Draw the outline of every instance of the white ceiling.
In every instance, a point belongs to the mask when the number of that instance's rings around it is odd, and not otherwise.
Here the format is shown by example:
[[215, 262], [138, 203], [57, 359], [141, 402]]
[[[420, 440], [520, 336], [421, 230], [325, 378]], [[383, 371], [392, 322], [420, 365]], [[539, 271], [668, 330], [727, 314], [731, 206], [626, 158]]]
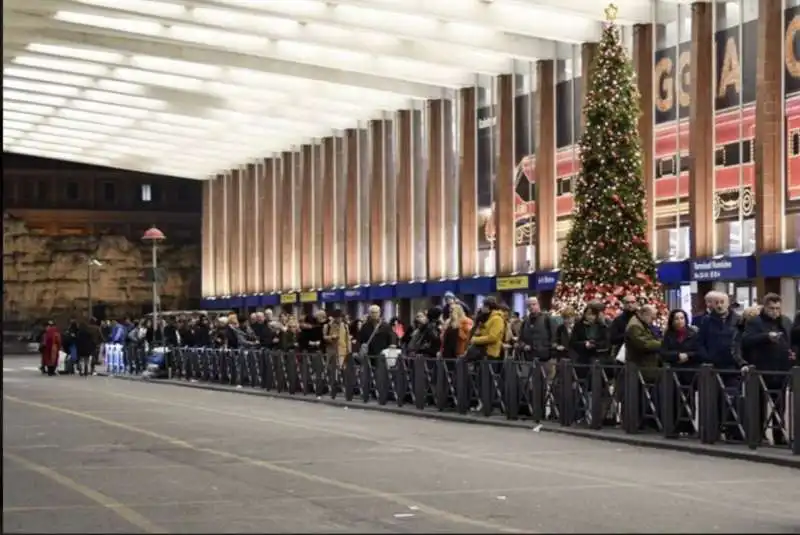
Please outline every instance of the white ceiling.
[[[572, 44], [599, 40], [605, 5], [602, 0], [115, 0], [3, 0], [3, 143], [5, 151], [199, 179], [313, 140], [391, 111], [412, 106], [474, 83], [477, 75], [511, 72], [515, 60], [527, 61], [572, 56]], [[620, 24], [651, 21], [653, 0], [618, 0]]]

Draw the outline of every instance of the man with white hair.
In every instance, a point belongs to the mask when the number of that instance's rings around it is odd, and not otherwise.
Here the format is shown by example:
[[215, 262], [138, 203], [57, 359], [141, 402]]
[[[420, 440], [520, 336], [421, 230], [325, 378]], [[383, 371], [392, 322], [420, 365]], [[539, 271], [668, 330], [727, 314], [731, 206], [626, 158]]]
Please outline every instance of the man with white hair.
[[368, 315], [358, 334], [357, 340], [360, 355], [378, 356], [386, 349], [393, 345], [397, 344], [396, 337], [391, 327], [388, 322], [383, 321], [380, 307], [376, 305], [371, 305], [368, 310]]
[[706, 294], [704, 299], [705, 305], [705, 309], [697, 314], [694, 315], [692, 319], [692, 325], [699, 328], [704, 318], [708, 317], [714, 307], [715, 294], [719, 294], [720, 292], [711, 291]]
[[[731, 312], [728, 295], [722, 292], [711, 291], [706, 296], [706, 301], [710, 306], [710, 311], [699, 324], [698, 341], [698, 350], [704, 363], [710, 363], [716, 368], [722, 370], [738, 369], [734, 356], [734, 345], [738, 337], [738, 318]], [[722, 379], [734, 380], [733, 374], [726, 374]]]

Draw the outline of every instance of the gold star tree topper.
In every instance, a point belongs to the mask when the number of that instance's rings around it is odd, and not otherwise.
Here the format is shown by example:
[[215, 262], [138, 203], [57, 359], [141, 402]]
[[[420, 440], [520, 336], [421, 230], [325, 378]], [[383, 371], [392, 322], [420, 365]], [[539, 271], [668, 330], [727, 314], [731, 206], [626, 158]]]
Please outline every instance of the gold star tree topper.
[[604, 10], [607, 22], [614, 22], [617, 17], [618, 9], [617, 5], [612, 2]]

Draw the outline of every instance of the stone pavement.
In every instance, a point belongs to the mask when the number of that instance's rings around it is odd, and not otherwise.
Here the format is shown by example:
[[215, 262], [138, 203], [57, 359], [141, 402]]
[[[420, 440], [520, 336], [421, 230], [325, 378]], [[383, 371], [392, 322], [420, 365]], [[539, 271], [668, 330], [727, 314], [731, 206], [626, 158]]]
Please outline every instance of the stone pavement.
[[769, 465], [690, 455], [520, 429], [478, 426], [338, 407], [196, 389], [170, 388], [147, 382], [122, 381], [99, 377], [44, 377], [33, 372], [3, 373], [3, 516], [4, 532], [176, 533], [219, 532], [639, 532], [796, 532], [800, 522], [800, 481], [795, 470]]

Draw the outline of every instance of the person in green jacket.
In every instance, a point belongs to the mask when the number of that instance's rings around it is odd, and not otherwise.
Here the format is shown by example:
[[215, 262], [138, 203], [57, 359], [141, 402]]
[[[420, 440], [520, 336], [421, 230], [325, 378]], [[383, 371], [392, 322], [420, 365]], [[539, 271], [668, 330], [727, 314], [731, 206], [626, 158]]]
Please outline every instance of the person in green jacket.
[[631, 318], [626, 329], [625, 337], [626, 355], [626, 361], [636, 364], [641, 369], [642, 377], [649, 382], [654, 381], [659, 377], [656, 368], [661, 366], [660, 355], [661, 341], [656, 336], [650, 327], [655, 319], [658, 311], [651, 305], [645, 305]]

